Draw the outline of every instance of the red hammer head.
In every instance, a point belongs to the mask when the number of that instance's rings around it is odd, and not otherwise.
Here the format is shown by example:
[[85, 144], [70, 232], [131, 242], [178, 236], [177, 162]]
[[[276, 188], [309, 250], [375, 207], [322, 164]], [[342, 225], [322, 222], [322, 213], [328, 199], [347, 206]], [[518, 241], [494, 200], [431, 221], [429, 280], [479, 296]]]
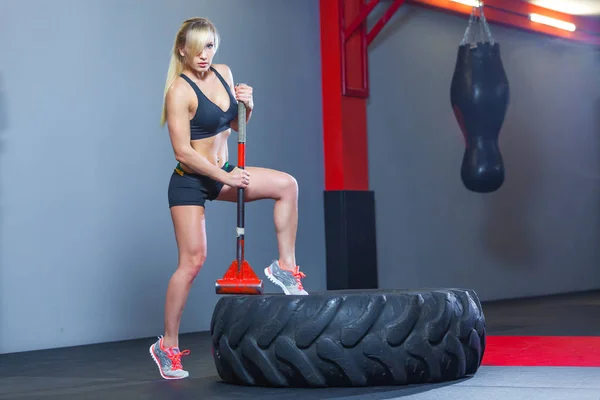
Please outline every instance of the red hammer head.
[[238, 268], [238, 263], [236, 259], [230, 266], [223, 277], [223, 278], [216, 281], [216, 293], [220, 295], [259, 295], [263, 294], [263, 282], [257, 276], [250, 266], [248, 262], [244, 260], [242, 264], [242, 268]]

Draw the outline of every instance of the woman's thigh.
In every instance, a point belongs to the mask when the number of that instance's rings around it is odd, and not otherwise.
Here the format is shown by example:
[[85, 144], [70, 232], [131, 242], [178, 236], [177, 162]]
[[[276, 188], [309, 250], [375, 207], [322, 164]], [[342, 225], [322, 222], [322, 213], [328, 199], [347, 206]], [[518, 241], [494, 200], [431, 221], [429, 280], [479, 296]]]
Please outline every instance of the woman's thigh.
[[170, 208], [178, 248], [179, 258], [179, 266], [199, 269], [202, 265], [206, 257], [207, 249], [205, 214], [205, 210], [203, 206], [189, 205], [184, 205], [180, 206], [175, 206]]
[[[294, 177], [287, 173], [271, 169], [259, 167], [245, 167], [250, 174], [250, 183], [245, 190], [245, 201], [249, 202], [262, 199], [278, 199], [286, 194], [297, 193], [297, 183]], [[216, 200], [235, 202], [237, 201], [237, 188], [226, 185], [224, 185], [219, 194]]]

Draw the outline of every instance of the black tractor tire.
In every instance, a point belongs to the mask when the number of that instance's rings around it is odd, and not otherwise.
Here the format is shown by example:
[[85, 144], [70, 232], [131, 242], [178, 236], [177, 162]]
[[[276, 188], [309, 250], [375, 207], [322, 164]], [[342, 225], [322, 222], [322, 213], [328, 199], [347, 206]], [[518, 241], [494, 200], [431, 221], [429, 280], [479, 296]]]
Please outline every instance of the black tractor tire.
[[223, 381], [236, 385], [274, 387], [347, 387], [384, 386], [431, 383], [455, 380], [474, 375], [480, 366], [484, 355], [486, 335], [485, 318], [477, 295], [472, 289], [431, 289], [392, 291], [376, 290], [354, 291], [335, 291], [299, 296], [272, 295], [252, 296], [222, 296], [214, 308], [210, 329], [214, 362], [219, 375]]

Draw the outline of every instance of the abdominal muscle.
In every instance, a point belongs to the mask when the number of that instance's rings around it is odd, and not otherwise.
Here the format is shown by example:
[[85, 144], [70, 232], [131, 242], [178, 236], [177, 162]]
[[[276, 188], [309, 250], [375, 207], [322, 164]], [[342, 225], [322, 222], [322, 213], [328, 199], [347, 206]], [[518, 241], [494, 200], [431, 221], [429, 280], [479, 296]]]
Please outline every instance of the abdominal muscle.
[[[228, 129], [222, 132], [221, 132], [216, 135], [209, 138], [196, 140], [192, 140], [191, 143], [192, 148], [202, 157], [206, 158], [210, 163], [221, 168], [228, 159], [228, 153], [227, 140], [232, 130]], [[184, 164], [181, 164], [183, 170], [189, 173], [196, 173]]]

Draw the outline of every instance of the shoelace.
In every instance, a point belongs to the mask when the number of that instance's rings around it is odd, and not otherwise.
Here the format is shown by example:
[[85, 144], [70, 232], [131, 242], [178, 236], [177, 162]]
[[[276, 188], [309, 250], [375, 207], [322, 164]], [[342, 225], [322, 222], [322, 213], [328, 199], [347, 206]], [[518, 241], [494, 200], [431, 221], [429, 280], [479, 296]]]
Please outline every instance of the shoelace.
[[172, 366], [171, 366], [173, 370], [178, 370], [182, 369], [181, 357], [189, 355], [191, 353], [190, 350], [185, 350], [174, 354], [170, 354], [168, 355], [170, 360], [171, 360]]
[[306, 276], [303, 272], [297, 271], [299, 272], [293, 273], [293, 275], [298, 283], [298, 287], [300, 290], [304, 290], [301, 281], [301, 279], [306, 277]]

